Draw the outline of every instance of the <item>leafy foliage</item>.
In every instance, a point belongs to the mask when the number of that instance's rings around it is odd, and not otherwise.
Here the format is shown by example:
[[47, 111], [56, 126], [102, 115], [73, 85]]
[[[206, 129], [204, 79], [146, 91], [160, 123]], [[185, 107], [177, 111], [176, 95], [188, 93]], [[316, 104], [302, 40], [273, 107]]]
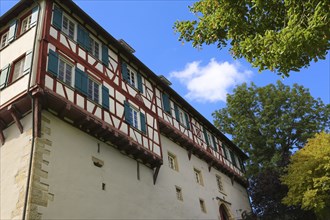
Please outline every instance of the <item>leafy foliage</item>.
[[320, 99], [314, 99], [306, 88], [295, 84], [291, 87], [285, 85], [278, 81], [275, 85], [271, 84], [264, 87], [258, 87], [252, 83], [250, 87], [245, 83], [235, 88], [232, 95], [227, 95], [227, 107], [216, 111], [213, 114], [215, 126], [220, 130], [232, 136], [233, 141], [249, 155], [249, 159], [246, 163], [247, 167], [247, 174], [250, 183], [249, 192], [251, 196], [253, 206], [260, 216], [268, 216], [270, 219], [275, 216], [280, 217], [290, 215], [290, 219], [299, 219], [301, 213], [297, 207], [286, 207], [281, 204], [281, 200], [287, 194], [287, 187], [282, 185], [279, 178], [282, 174], [284, 168], [288, 165], [292, 151], [303, 147], [306, 143], [307, 139], [312, 137], [316, 133], [329, 128], [330, 122], [330, 105], [324, 105]]
[[212, 44], [216, 43], [218, 48], [222, 49], [230, 43], [230, 50], [235, 59], [243, 57], [255, 67], [258, 67], [260, 71], [268, 69], [284, 76], [289, 76], [289, 71], [298, 71], [303, 67], [309, 66], [311, 61], [325, 58], [330, 46], [330, 13], [328, 0], [242, 0], [238, 1], [226, 0], [200, 0], [188, 8], [196, 15], [197, 19], [190, 21], [177, 21], [174, 26], [175, 31], [180, 33], [179, 41], [191, 41], [194, 47], [200, 47], [204, 44]]
[[[302, 208], [308, 210], [313, 210], [321, 216], [326, 209], [330, 210], [330, 134], [323, 132], [318, 134], [313, 138], [309, 139], [307, 145], [302, 149], [298, 151], [292, 156], [290, 165], [288, 167], [288, 173], [282, 177], [282, 182], [290, 188], [287, 195], [283, 200], [284, 203], [288, 205], [301, 205]], [[330, 211], [328, 211], [329, 216], [330, 218]]]

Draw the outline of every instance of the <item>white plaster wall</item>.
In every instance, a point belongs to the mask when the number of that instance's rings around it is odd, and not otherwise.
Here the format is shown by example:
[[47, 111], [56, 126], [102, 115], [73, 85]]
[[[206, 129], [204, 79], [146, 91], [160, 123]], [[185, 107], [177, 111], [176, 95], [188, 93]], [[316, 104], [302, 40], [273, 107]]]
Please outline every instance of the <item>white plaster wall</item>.
[[27, 90], [28, 83], [29, 79], [29, 74], [27, 74], [21, 78], [10, 85], [8, 86], [4, 89], [0, 91], [0, 105], [2, 105], [9, 101], [23, 92]]
[[32, 119], [31, 114], [20, 120], [24, 129], [23, 135], [20, 133], [18, 128], [15, 123], [4, 130], [4, 135], [6, 139], [4, 145], [0, 145], [0, 202], [0, 219], [12, 219], [13, 216], [15, 220], [16, 219], [20, 219], [23, 217], [20, 215], [15, 217], [15, 212], [17, 203], [20, 198], [24, 199], [25, 190], [26, 182], [26, 173], [29, 159], [30, 155], [31, 143], [31, 125]]
[[[48, 111], [43, 113], [50, 121], [48, 125], [52, 134], [43, 136], [50, 140], [52, 144], [49, 160], [49, 171], [48, 180], [50, 193], [54, 194], [54, 201], [50, 201], [47, 207], [42, 207], [38, 210], [42, 213], [42, 219], [165, 219], [217, 219], [218, 213], [218, 203], [214, 198], [218, 196], [214, 169], [209, 174], [206, 163], [193, 156], [189, 162], [187, 152], [166, 138], [161, 135], [161, 141], [163, 146], [164, 164], [160, 169], [156, 185], [153, 184], [153, 171], [140, 163], [140, 181], [137, 177], [137, 161], [122, 154], [115, 148], [101, 142], [53, 116]], [[179, 163], [179, 172], [173, 170], [168, 167], [167, 156], [168, 150], [177, 155]], [[204, 187], [194, 182], [193, 168], [195, 167], [203, 171]], [[229, 200], [233, 203], [238, 203], [237, 207], [246, 208], [248, 205], [241, 195]], [[182, 187], [183, 193], [183, 202], [176, 199], [175, 185]], [[206, 205], [207, 213], [201, 212], [199, 204], [199, 198], [204, 199]], [[105, 163], [101, 168], [94, 166], [92, 156], [101, 160]], [[224, 182], [229, 195], [238, 189]], [[102, 183], [106, 183], [106, 191], [102, 190]], [[100, 145], [100, 153], [97, 152], [98, 144]], [[241, 194], [237, 192], [235, 196]]]

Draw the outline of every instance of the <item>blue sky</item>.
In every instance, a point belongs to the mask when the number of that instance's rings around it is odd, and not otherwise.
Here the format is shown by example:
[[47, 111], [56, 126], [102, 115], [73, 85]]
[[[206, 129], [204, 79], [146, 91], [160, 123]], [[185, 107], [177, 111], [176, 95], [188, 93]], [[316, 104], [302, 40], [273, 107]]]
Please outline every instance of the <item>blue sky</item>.
[[[206, 117], [209, 121], [213, 122], [212, 111], [226, 106], [226, 94], [231, 93], [234, 87], [244, 82], [253, 82], [258, 86], [263, 86], [274, 83], [279, 79], [288, 86], [296, 83], [309, 89], [313, 97], [322, 99], [325, 104], [330, 104], [330, 59], [328, 54], [327, 59], [312, 64], [309, 68], [290, 73], [290, 77], [283, 79], [274, 73], [267, 71], [260, 73], [243, 59], [235, 60], [231, 57], [227, 49], [220, 50], [214, 45], [205, 46], [200, 50], [193, 48], [190, 43], [182, 43], [178, 41], [179, 35], [174, 33], [173, 25], [176, 20], [185, 20], [194, 18], [187, 7], [196, 1], [172, 0], [153, 1], [149, 0], [138, 1], [86, 0], [76, 0], [75, 3], [79, 6], [115, 38], [123, 39], [136, 50], [135, 55], [156, 74], [166, 76], [172, 83], [172, 88], [185, 98], [189, 103]], [[1, 15], [19, 1], [13, 0], [0, 0]]]

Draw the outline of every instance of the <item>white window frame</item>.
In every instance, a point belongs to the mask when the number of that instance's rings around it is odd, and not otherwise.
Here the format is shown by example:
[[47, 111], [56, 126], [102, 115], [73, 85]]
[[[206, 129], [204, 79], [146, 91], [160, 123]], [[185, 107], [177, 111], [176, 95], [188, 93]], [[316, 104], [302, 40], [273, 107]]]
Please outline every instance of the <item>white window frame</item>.
[[[88, 99], [89, 99], [97, 103], [100, 103], [101, 99], [100, 92], [100, 83], [93, 79], [94, 78], [88, 77], [87, 88], [87, 95]], [[89, 87], [92, 86], [92, 88]], [[95, 91], [96, 90], [98, 91]]]
[[[89, 34], [90, 39], [89, 50], [90, 54], [91, 54], [98, 59], [101, 59], [101, 45], [100, 41], [97, 40], [94, 36], [90, 35]], [[97, 55], [96, 53], [96, 47], [98, 51]], [[96, 45], [97, 43], [97, 47]]]
[[178, 108], [179, 116], [179, 120], [182, 125], [187, 128], [188, 127], [187, 122], [185, 116], [186, 112], [184, 112], [179, 106]]
[[131, 111], [130, 111], [132, 122], [132, 126], [137, 129], [141, 130], [140, 111], [136, 108], [134, 106], [130, 105], [130, 107]]
[[137, 75], [136, 71], [135, 71], [129, 66], [127, 66], [127, 73], [128, 79], [128, 83], [135, 88], [139, 87], [138, 86], [137, 83], [138, 85], [137, 80]]
[[32, 14], [29, 15], [25, 18], [22, 20], [21, 25], [21, 30], [20, 34], [22, 34], [29, 30], [31, 27], [31, 22]]
[[[68, 85], [73, 86], [74, 65], [73, 64], [62, 57], [60, 55], [59, 59], [58, 74], [58, 79], [67, 84]], [[70, 82], [68, 82], [67, 77], [68, 71], [67, 73], [68, 67], [71, 67], [70, 78]], [[61, 61], [64, 65], [63, 76], [62, 78], [60, 74], [61, 70]]]
[[1, 35], [0, 48], [0, 49], [8, 45], [8, 40], [9, 30], [7, 31]]
[[215, 145], [216, 147], [216, 143], [214, 143], [212, 136], [212, 134], [210, 132], [206, 131], [208, 142], [211, 147], [214, 148]]
[[[67, 15], [64, 13], [63, 12], [62, 19], [62, 27], [61, 29], [63, 33], [67, 35], [70, 39], [75, 40], [76, 40], [77, 30], [77, 23]], [[72, 25], [73, 23], [73, 36], [70, 35], [70, 25]], [[65, 28], [64, 21], [65, 23], [65, 19], [67, 19], [67, 28]]]

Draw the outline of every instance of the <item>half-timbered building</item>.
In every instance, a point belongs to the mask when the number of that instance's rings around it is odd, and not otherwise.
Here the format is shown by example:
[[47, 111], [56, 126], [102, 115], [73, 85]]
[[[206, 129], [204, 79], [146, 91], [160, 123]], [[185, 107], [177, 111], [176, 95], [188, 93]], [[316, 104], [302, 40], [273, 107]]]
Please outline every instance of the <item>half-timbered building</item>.
[[154, 73], [134, 55], [134, 50], [123, 40], [117, 40], [70, 0], [22, 0], [0, 17], [0, 128], [1, 156], [1, 194], [0, 219], [188, 219], [240, 219], [242, 212], [251, 210], [247, 193], [243, 161], [248, 158], [243, 152], [170, 87], [170, 82]]

